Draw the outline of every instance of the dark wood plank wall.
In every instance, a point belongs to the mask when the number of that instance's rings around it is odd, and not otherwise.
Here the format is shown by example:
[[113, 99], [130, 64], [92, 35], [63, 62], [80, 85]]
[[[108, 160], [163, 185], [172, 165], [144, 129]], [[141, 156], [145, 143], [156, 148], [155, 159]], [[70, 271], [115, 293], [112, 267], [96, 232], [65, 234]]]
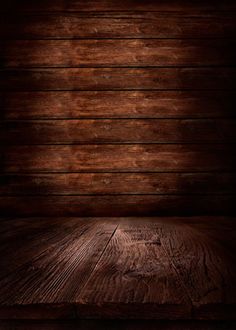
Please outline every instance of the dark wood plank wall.
[[8, 216], [97, 216], [223, 214], [235, 214], [236, 190], [235, 153], [236, 131], [235, 110], [236, 64], [236, 1], [133, 1], [80, 0], [24, 1], [8, 1], [1, 5], [1, 74], [0, 78], [1, 98], [0, 130], [1, 150], [0, 203], [1, 214]]

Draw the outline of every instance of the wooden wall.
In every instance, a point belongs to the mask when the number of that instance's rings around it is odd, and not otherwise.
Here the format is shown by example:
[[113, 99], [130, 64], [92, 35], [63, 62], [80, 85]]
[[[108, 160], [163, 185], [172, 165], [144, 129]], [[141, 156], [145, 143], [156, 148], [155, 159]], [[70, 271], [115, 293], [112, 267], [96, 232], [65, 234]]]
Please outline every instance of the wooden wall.
[[236, 54], [236, 1], [173, 1], [95, 0], [11, 1], [1, 4], [1, 62], [2, 66], [0, 79], [1, 99], [1, 121], [0, 125], [1, 155], [0, 204], [1, 214], [7, 216], [97, 216], [235, 214], [236, 192], [236, 156], [235, 152], [236, 132], [235, 110]]

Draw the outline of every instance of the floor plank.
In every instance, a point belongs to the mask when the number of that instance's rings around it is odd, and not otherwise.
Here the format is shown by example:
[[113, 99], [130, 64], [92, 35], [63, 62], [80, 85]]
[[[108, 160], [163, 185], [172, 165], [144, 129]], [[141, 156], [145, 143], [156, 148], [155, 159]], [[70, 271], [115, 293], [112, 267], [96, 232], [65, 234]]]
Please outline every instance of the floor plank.
[[199, 221], [196, 223], [184, 223], [182, 221], [174, 226], [172, 224], [161, 227], [162, 235], [161, 242], [169, 255], [170, 255], [177, 270], [181, 275], [184, 280], [185, 286], [193, 302], [195, 317], [203, 318], [206, 317], [209, 319], [219, 318], [223, 315], [229, 318], [235, 318], [236, 302], [236, 270], [235, 243], [236, 239], [235, 224], [226, 220], [222, 224], [213, 218], [212, 223]]
[[103, 255], [99, 261], [85, 288], [75, 301], [78, 303], [77, 310], [79, 317], [105, 317], [116, 318], [133, 317], [138, 314], [142, 315], [146, 318], [190, 318], [190, 306], [184, 289], [164, 250], [161, 245], [159, 234], [152, 229], [140, 228], [137, 229], [131, 225], [127, 228], [123, 228], [121, 223], [109, 243]]
[[150, 228], [157, 231], [160, 236], [160, 242], [166, 252], [170, 258], [175, 269], [178, 273], [191, 299], [193, 307], [193, 318], [202, 319], [234, 319], [236, 306], [236, 288], [235, 284], [236, 278], [236, 261], [235, 257], [236, 247], [236, 243], [235, 219], [220, 217], [201, 217], [179, 218], [159, 218], [154, 221], [150, 218], [145, 219], [146, 227], [144, 227], [144, 220], [136, 219], [126, 220], [125, 228], [136, 227], [137, 229]]
[[[89, 228], [91, 224], [83, 221], [82, 219], [75, 218], [68, 221], [64, 218], [35, 218], [29, 219], [19, 219], [13, 220], [8, 224], [1, 226], [6, 229], [1, 232], [1, 241], [0, 252], [2, 256], [0, 262], [1, 267], [0, 274], [1, 279], [11, 273], [13, 273], [20, 267], [26, 263], [30, 267], [32, 258], [35, 258], [46, 253], [50, 247], [65, 242], [67, 236], [71, 236], [78, 226], [81, 232]], [[22, 245], [22, 239], [24, 239], [24, 243]]]
[[19, 304], [21, 305], [59, 303], [73, 301], [73, 293], [79, 287], [81, 289], [86, 278], [93, 269], [103, 250], [116, 227], [115, 223], [102, 222], [102, 220], [98, 223], [87, 222], [88, 226], [84, 228], [78, 223], [72, 234], [66, 235], [61, 231], [61, 240], [55, 245], [52, 244], [49, 248], [37, 256], [33, 256], [29, 264], [24, 264], [18, 268], [17, 274], [11, 273], [0, 282], [1, 291], [0, 296], [0, 303], [3, 305], [12, 305]]
[[236, 298], [236, 262], [235, 258], [236, 246], [235, 218], [217, 217], [175, 217], [149, 218], [71, 218], [51, 219], [47, 218], [3, 219], [0, 234], [1, 253], [0, 284], [0, 319], [17, 319], [94, 318], [164, 319], [227, 320], [235, 318]]

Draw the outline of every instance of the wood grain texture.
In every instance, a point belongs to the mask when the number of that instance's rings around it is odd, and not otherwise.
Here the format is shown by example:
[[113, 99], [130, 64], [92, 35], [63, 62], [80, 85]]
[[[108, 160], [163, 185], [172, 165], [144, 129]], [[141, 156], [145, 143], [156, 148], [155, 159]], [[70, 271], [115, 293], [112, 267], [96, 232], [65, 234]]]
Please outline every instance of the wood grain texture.
[[[154, 319], [164, 319], [225, 320], [234, 317], [236, 299], [235, 290], [235, 217], [206, 217], [122, 218], [54, 218], [50, 219], [36, 218], [15, 219], [10, 222], [3, 221], [0, 243], [5, 242], [9, 234], [13, 244], [7, 246], [1, 243], [0, 248], [3, 262], [11, 268], [13, 263], [19, 266], [13, 271], [9, 272], [8, 276], [1, 276], [5, 268], [0, 267], [0, 319], [25, 319], [26, 315], [28, 319], [76, 318], [78, 319], [89, 318]], [[16, 250], [20, 256], [26, 255], [26, 261], [20, 264]], [[26, 251], [37, 242], [39, 250]], [[51, 234], [57, 233], [57, 238]], [[12, 226], [17, 230], [12, 231]]]
[[[184, 285], [190, 295], [194, 310], [192, 314], [196, 317], [212, 319], [230, 318], [234, 319], [234, 314], [236, 298], [236, 289], [234, 283], [236, 275], [235, 266], [235, 234], [234, 230], [235, 226], [234, 222], [229, 219], [216, 218], [213, 225], [210, 219], [198, 218], [194, 218], [176, 219], [177, 218], [161, 220], [161, 219], [144, 224], [138, 218], [136, 222], [129, 220], [127, 225], [124, 220], [121, 225], [128, 231], [132, 226], [134, 230], [141, 231], [150, 228], [155, 228], [160, 235], [160, 243], [168, 255], [171, 259], [176, 270], [184, 281]], [[222, 233], [229, 233], [233, 231], [226, 244], [226, 238], [222, 237]], [[200, 308], [200, 314], [197, 313]]]
[[218, 90], [225, 89], [235, 89], [236, 81], [236, 68], [224, 68], [220, 67], [218, 68], [80, 68], [52, 69], [47, 68], [37, 69], [6, 69], [0, 71], [1, 76], [0, 85], [1, 90], [17, 90], [21, 91], [34, 90], [151, 90], [194, 89], [209, 90], [214, 89]]
[[[163, 236], [161, 240], [176, 267], [178, 271], [183, 277], [185, 281], [185, 286], [189, 293], [195, 309], [195, 317], [204, 318], [204, 314], [209, 319], [220, 318], [224, 315], [228, 318], [234, 318], [236, 292], [235, 281], [236, 276], [234, 247], [235, 249], [235, 234], [234, 227], [226, 221], [221, 224], [216, 223], [212, 229], [212, 224], [207, 222], [200, 224], [198, 222], [191, 224], [187, 223], [176, 226], [173, 231], [169, 226], [163, 229]], [[232, 229], [232, 236], [229, 235], [227, 244], [219, 231], [225, 226], [228, 232]], [[199, 267], [200, 263], [204, 267]]]
[[225, 12], [223, 16], [219, 13], [203, 13], [200, 15], [174, 13], [128, 12], [94, 12], [88, 13], [76, 12], [78, 13], [36, 14], [12, 14], [10, 15], [2, 14], [0, 26], [0, 37], [6, 39], [15, 39], [19, 38], [32, 39], [36, 38], [40, 39], [55, 38], [184, 38], [235, 37], [235, 12]]
[[25, 144], [29, 145], [34, 144], [66, 144], [89, 143], [211, 143], [236, 142], [236, 120], [225, 120], [221, 119], [217, 120], [186, 120], [175, 120], [147, 119], [143, 120], [139, 119], [131, 120], [124, 119], [122, 120], [64, 120], [48, 121], [4, 121], [0, 122], [0, 139], [2, 144]]
[[199, 40], [147, 39], [117, 40], [106, 39], [102, 40], [18, 40], [2, 42], [2, 49], [0, 57], [0, 61], [4, 67], [63, 67], [78, 66], [82, 67], [115, 66], [193, 66], [234, 65], [235, 61], [235, 56], [236, 44], [234, 40], [220, 40], [216, 39], [204, 40], [206, 39]]
[[181, 171], [223, 171], [234, 170], [235, 160], [234, 145], [215, 144], [183, 145], [159, 144], [111, 145], [75, 145], [45, 146], [16, 146], [2, 147], [2, 169], [6, 172], [62, 172], [79, 171], [83, 172], [90, 171], [110, 172], [115, 171], [126, 172]]
[[2, 110], [0, 113], [1, 118], [10, 119], [32, 119], [55, 118], [158, 118], [211, 118], [232, 117], [236, 117], [235, 106], [236, 108], [235, 93], [232, 91], [211, 92], [207, 91], [116, 91], [77, 91], [67, 92], [62, 91], [58, 92], [1, 92], [0, 103]]
[[[236, 2], [231, 0], [213, 2], [173, 0], [168, 1], [60, 0], [46, 1], [10, 0], [1, 4], [0, 35], [0, 59], [1, 65], [0, 92], [0, 214], [6, 218], [0, 219], [0, 319], [31, 319], [42, 320], [28, 323], [0, 323], [0, 329], [57, 329], [58, 325], [49, 319], [73, 319], [72, 323], [60, 323], [59, 328], [102, 329], [124, 328], [128, 330], [159, 329], [167, 330], [186, 329], [235, 329], [235, 324], [212, 323], [196, 324], [197, 320], [235, 320], [236, 300], [236, 251], [235, 218], [218, 217], [221, 215], [236, 216], [235, 91], [235, 36]], [[126, 323], [82, 320], [79, 324], [71, 324], [80, 318], [132, 318]], [[178, 324], [154, 323], [154, 319], [180, 319]], [[133, 320], [140, 319], [152, 319], [150, 324]], [[183, 323], [182, 319], [195, 319], [194, 323]], [[171, 218], [154, 218], [167, 215]]]
[[72, 173], [58, 174], [54, 173], [42, 174], [2, 174], [0, 177], [0, 195], [69, 195], [123, 194], [217, 194], [234, 194], [236, 185], [236, 173], [215, 173], [209, 172], [207, 173]]
[[[6, 277], [8, 274], [16, 272], [16, 270], [26, 264], [27, 264], [29, 268], [32, 257], [37, 257], [46, 253], [50, 250], [50, 247], [61, 243], [65, 244], [67, 235], [73, 239], [73, 233], [78, 225], [81, 234], [82, 233], [91, 227], [90, 223], [86, 223], [83, 219], [74, 218], [69, 221], [65, 218], [45, 218], [35, 218], [31, 219], [27, 218], [20, 219], [17, 221], [14, 219], [8, 221], [10, 227], [3, 223], [2, 226], [5, 230], [1, 231], [1, 243], [0, 250], [2, 255], [1, 262], [1, 274], [0, 272], [1, 279]], [[61, 235], [62, 231], [65, 235], [65, 239], [62, 240]], [[22, 237], [24, 237], [24, 244], [22, 244]], [[94, 218], [94, 223], [97, 221]]]
[[160, 242], [160, 237], [155, 230], [148, 230], [136, 229], [131, 226], [127, 229], [122, 228], [121, 223], [110, 241], [104, 253], [97, 264], [92, 275], [90, 276], [84, 289], [77, 295], [76, 299], [78, 314], [81, 317], [85, 316], [91, 318], [99, 316], [111, 318], [134, 318], [138, 311], [142, 312], [142, 318], [166, 319], [190, 318], [189, 302], [183, 284], [178, 277], [173, 267]]
[[236, 215], [236, 194], [226, 195], [204, 195], [193, 196], [189, 194], [185, 195], [171, 195], [121, 195], [73, 196], [24, 196], [12, 197], [6, 196], [0, 197], [0, 209], [2, 216], [39, 216], [58, 217], [69, 216], [73, 217], [78, 216], [87, 216], [91, 217], [98, 216], [106, 217], [113, 216], [115, 217], [120, 216], [124, 217], [129, 216], [159, 216], [172, 216], [213, 215], [217, 216], [222, 215]]
[[0, 305], [13, 305], [18, 304], [27, 305], [36, 303], [37, 304], [61, 303], [74, 301], [74, 295], [77, 291], [77, 289], [81, 290], [90, 272], [92, 272], [96, 264], [116, 227], [116, 222], [110, 223], [105, 221], [91, 225], [91, 221], [87, 223], [88, 228], [75, 227], [73, 233], [69, 236], [62, 235], [60, 243], [37, 256], [32, 255], [30, 265], [25, 264], [18, 268], [17, 274], [19, 280], [15, 283], [15, 273], [9, 274], [6, 278], [2, 279], [0, 284], [1, 290], [1, 294]]
[[[42, 215], [71, 214], [76, 216], [76, 212], [95, 215], [96, 205], [100, 215], [119, 214], [135, 214], [135, 202], [142, 203], [137, 208], [137, 215], [161, 212], [169, 214], [193, 214], [214, 213], [227, 214], [234, 213], [235, 189], [235, 93], [235, 27], [236, 7], [233, 1], [198, 2], [177, 0], [163, 1], [100, 1], [60, 0], [35, 2], [11, 0], [1, 6], [0, 36], [2, 40], [0, 59], [2, 66], [0, 84], [0, 132], [1, 147], [0, 164], [2, 185], [0, 189], [4, 214]], [[50, 209], [49, 202], [53, 202], [61, 210]], [[61, 201], [65, 194], [71, 206]], [[27, 205], [31, 198], [35, 211]], [[14, 198], [16, 205], [11, 208]]]
[[85, 2], [82, 0], [56, 0], [52, 1], [42, 0], [39, 2], [34, 2], [27, 0], [22, 0], [20, 3], [15, 0], [10, 0], [3, 3], [1, 7], [1, 11], [10, 11], [14, 10], [19, 12], [24, 11], [28, 12], [35, 11], [86, 11], [117, 11], [121, 10], [130, 11], [152, 11], [187, 12], [206, 11], [211, 10], [215, 11], [236, 10], [235, 2], [232, 0], [226, 0], [223, 2], [218, 0], [205, 2], [205, 1], [197, 1], [171, 0], [166, 1], [164, 0], [158, 1], [150, 0], [145, 2], [132, 0], [125, 1], [119, 0], [89, 0]]

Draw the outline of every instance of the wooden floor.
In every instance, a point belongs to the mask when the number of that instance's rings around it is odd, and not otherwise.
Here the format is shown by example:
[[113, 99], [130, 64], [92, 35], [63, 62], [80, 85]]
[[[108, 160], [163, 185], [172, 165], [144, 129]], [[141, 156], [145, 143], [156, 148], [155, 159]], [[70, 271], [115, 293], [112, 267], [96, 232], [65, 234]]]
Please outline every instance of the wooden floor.
[[235, 320], [236, 300], [236, 243], [235, 218], [211, 217], [192, 217], [187, 218], [40, 218], [2, 219], [0, 231], [1, 252], [0, 279], [0, 319], [91, 319], [98, 318], [107, 319], [194, 320]]

